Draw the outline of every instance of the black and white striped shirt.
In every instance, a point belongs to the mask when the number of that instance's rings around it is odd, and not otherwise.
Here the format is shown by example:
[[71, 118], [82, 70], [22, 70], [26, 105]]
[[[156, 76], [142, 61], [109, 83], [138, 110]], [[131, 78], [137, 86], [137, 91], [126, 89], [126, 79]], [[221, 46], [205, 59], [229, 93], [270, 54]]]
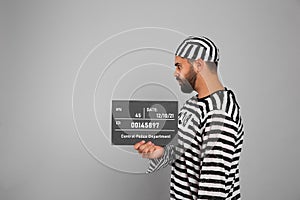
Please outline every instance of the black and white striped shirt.
[[225, 200], [237, 200], [241, 198], [240, 192], [239, 175], [239, 160], [242, 147], [244, 131], [239, 106], [232, 91], [225, 88], [225, 90], [218, 91], [204, 98], [200, 98], [196, 95], [186, 101], [179, 113], [178, 120], [178, 136], [176, 144], [170, 144], [164, 147], [164, 154], [161, 158], [155, 159], [150, 159], [150, 164], [147, 173], [149, 173], [171, 164], [170, 199], [185, 199], [192, 200], [212, 199], [216, 200], [220, 199]]

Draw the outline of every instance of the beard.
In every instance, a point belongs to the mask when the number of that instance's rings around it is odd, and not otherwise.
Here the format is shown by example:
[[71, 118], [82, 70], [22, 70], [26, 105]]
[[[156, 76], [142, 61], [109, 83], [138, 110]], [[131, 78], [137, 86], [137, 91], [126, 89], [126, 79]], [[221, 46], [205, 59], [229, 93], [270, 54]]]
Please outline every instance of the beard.
[[191, 65], [190, 71], [185, 78], [177, 78], [178, 81], [182, 83], [180, 84], [181, 88], [181, 91], [184, 93], [190, 93], [194, 91], [196, 78], [197, 74], [194, 70], [192, 66]]

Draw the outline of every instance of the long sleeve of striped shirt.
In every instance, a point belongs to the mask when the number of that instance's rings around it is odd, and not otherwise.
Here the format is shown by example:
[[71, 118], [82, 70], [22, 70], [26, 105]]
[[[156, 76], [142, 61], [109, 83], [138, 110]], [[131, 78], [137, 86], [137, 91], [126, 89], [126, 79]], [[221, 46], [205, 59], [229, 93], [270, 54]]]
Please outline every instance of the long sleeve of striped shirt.
[[178, 141], [176, 145], [167, 145], [163, 156], [158, 159], [150, 159], [150, 163], [147, 173], [152, 172], [171, 164], [170, 199], [188, 199], [199, 200], [206, 199], [239, 200], [241, 197], [240, 193], [239, 174], [239, 160], [242, 147], [244, 131], [238, 104], [232, 91], [226, 90], [218, 91], [207, 97], [201, 98], [195, 96], [186, 101], [179, 114], [178, 133]]
[[149, 159], [149, 166], [146, 173], [150, 173], [158, 170], [163, 167], [165, 167], [174, 162], [175, 155], [174, 154], [174, 145], [166, 145], [164, 148], [164, 153], [162, 157], [161, 158], [153, 159]]

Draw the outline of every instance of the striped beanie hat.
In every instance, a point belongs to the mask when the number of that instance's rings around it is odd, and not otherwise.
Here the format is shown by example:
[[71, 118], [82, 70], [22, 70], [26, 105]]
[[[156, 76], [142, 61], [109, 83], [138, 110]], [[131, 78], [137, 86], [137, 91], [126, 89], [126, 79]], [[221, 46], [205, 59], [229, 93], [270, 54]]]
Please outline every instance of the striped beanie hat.
[[200, 37], [190, 36], [184, 40], [179, 46], [176, 51], [175, 55], [184, 58], [196, 60], [200, 58], [204, 61], [213, 62], [218, 62], [219, 60], [219, 50], [213, 42], [209, 39], [203, 36]]

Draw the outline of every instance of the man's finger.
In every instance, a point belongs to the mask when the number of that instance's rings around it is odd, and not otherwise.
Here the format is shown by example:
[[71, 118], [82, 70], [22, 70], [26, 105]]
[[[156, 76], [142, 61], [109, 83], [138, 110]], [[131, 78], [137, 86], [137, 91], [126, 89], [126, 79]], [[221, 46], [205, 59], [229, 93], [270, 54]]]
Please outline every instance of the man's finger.
[[152, 154], [150, 153], [142, 153], [142, 157], [145, 158], [151, 158], [152, 156]]
[[143, 153], [149, 153], [151, 148], [155, 145], [152, 143], [151, 143], [149, 144], [148, 145], [144, 150], [143, 148]]
[[143, 153], [142, 156], [142, 158], [150, 158], [150, 155], [145, 153]]
[[153, 144], [151, 143], [150, 141], [146, 143], [141, 145], [138, 149], [139, 152], [142, 153], [143, 153], [145, 149], [151, 145]]
[[134, 147], [137, 151], [141, 145], [145, 143], [145, 141], [143, 140], [139, 142], [134, 145]]
[[153, 153], [154, 152], [156, 148], [155, 149], [155, 145], [153, 145], [149, 151], [151, 153]]

